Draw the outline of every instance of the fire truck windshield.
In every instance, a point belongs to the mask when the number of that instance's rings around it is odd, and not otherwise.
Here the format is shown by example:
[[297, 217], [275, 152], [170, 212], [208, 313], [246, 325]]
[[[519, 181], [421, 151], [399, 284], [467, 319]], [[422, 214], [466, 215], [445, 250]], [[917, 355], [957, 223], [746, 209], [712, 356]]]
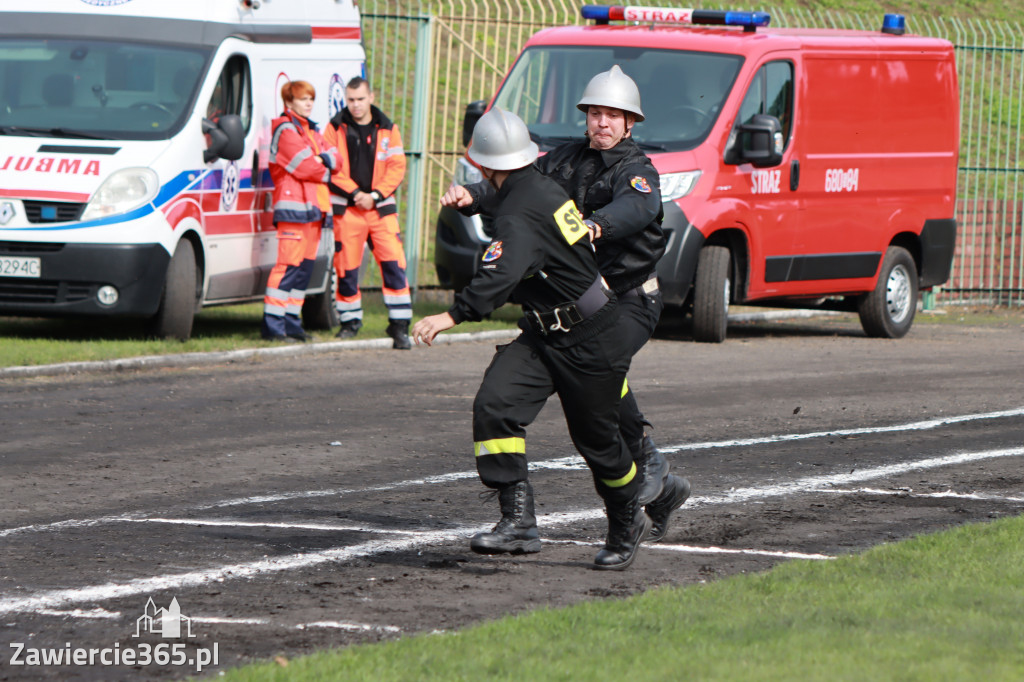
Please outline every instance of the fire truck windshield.
[[50, 137], [138, 140], [167, 139], [181, 128], [188, 115], [209, 50], [87, 39], [1, 38], [0, 46], [0, 128], [14, 133]]
[[741, 56], [709, 53], [602, 46], [537, 46], [524, 51], [504, 83], [495, 101], [497, 106], [515, 113], [525, 121], [543, 151], [569, 140], [579, 140], [586, 130], [585, 115], [575, 107], [591, 77], [617, 64], [636, 82], [641, 94], [641, 107], [646, 119], [634, 127], [633, 136], [642, 147], [653, 150], [678, 151], [692, 149], [701, 143], [709, 133], [733, 84], [742, 62]]

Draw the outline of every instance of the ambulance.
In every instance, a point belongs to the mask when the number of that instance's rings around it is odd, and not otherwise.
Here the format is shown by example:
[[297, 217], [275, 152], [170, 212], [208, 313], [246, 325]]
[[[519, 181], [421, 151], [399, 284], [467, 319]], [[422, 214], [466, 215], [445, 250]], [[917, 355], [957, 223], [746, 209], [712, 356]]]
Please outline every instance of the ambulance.
[[[113, 316], [145, 318], [154, 336], [188, 340], [196, 311], [205, 306], [262, 300], [268, 275], [276, 260], [277, 244], [270, 210], [272, 187], [268, 170], [270, 123], [283, 109], [279, 88], [289, 80], [308, 80], [318, 91], [312, 118], [324, 125], [344, 104], [344, 82], [366, 72], [359, 11], [352, 0], [36, 0], [31, 2], [0, 0], [0, 316], [93, 316], [93, 325]], [[332, 281], [333, 235], [325, 229], [302, 314], [308, 329], [336, 326]]]
[[[643, 7], [586, 6], [582, 14], [594, 24], [543, 30], [529, 39], [491, 103], [520, 115], [543, 150], [583, 138], [586, 117], [575, 108], [590, 77], [617, 64], [638, 84], [645, 120], [634, 127], [633, 136], [659, 171], [668, 245], [657, 269], [666, 304], [692, 313], [694, 339], [718, 343], [725, 339], [730, 304], [857, 311], [867, 336], [897, 338], [906, 335], [914, 319], [919, 291], [944, 283], [950, 275], [956, 231], [954, 211], [959, 141], [959, 98], [953, 46], [945, 40], [908, 35], [902, 15], [884, 15], [879, 31], [771, 28], [767, 13]], [[470, 280], [489, 238], [490, 220], [443, 209], [438, 217], [435, 262], [442, 285], [458, 290]], [[455, 175], [459, 185], [478, 180], [480, 172], [463, 158]], [[480, 101], [467, 109], [466, 134], [485, 107]]]

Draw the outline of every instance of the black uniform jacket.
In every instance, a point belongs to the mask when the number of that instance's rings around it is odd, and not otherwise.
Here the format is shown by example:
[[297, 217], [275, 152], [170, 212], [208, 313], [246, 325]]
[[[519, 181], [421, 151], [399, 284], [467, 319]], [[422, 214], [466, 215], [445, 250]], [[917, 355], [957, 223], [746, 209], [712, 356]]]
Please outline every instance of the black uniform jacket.
[[[640, 285], [654, 272], [657, 262], [665, 252], [666, 238], [661, 226], [663, 214], [658, 173], [649, 159], [631, 138], [627, 138], [610, 150], [591, 149], [587, 140], [560, 145], [535, 162], [536, 168], [560, 184], [580, 208], [584, 218], [591, 220], [601, 226], [601, 237], [594, 242], [597, 252], [598, 267], [615, 293], [621, 293]], [[487, 182], [467, 186], [474, 200], [473, 205], [462, 210], [468, 214], [480, 212], [492, 213], [490, 200], [493, 190]]]
[[[523, 307], [526, 314], [530, 311], [547, 312], [561, 305], [577, 301], [600, 277], [588, 231], [572, 201], [557, 183], [530, 166], [511, 173], [493, 198], [494, 236], [472, 281], [456, 296], [449, 312], [456, 323], [479, 320], [512, 298]], [[593, 335], [614, 321], [615, 297], [609, 293], [609, 303], [567, 333], [557, 332], [544, 337], [544, 342], [560, 346], [570, 345]], [[528, 334], [534, 331], [524, 319], [519, 324]]]

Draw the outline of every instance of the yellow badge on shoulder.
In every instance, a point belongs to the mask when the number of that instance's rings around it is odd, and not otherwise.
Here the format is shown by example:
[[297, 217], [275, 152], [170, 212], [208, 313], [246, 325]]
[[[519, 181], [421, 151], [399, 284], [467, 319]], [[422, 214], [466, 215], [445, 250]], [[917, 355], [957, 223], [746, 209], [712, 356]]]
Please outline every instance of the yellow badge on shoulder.
[[583, 219], [572, 200], [569, 200], [555, 211], [553, 215], [562, 234], [569, 244], [573, 244], [585, 235], [589, 235], [589, 231], [584, 223]]
[[651, 193], [651, 187], [645, 178], [640, 176], [633, 176], [630, 181], [631, 186], [638, 191], [644, 193]]
[[490, 244], [482, 256], [482, 262], [488, 263], [495, 261], [501, 257], [502, 253], [502, 241], [497, 241]]

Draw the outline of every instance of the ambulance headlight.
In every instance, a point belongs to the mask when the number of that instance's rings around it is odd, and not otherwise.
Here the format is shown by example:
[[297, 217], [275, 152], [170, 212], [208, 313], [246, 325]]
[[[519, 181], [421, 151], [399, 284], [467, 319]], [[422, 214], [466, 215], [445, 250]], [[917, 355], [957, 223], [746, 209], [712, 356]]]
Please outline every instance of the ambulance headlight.
[[660, 184], [663, 202], [669, 201], [681, 198], [688, 195], [694, 188], [703, 171], [699, 170], [685, 172], [660, 174]]
[[93, 220], [125, 213], [145, 205], [156, 197], [159, 186], [156, 173], [150, 168], [127, 168], [116, 172], [105, 180], [89, 202], [80, 220]]
[[454, 180], [455, 184], [464, 186], [482, 181], [483, 177], [481, 171], [470, 163], [465, 157], [458, 159], [454, 176]]

